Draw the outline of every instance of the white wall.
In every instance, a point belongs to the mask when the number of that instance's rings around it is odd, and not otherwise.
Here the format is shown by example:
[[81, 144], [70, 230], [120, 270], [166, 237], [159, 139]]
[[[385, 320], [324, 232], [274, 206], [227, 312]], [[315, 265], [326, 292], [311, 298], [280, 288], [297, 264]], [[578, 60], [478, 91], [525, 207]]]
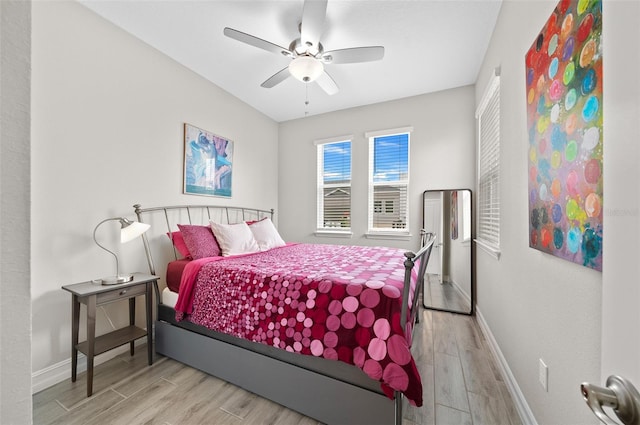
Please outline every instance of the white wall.
[[32, 404], [30, 378], [31, 364], [28, 354], [31, 347], [31, 311], [29, 278], [30, 264], [30, 239], [31, 221], [29, 216], [30, 200], [30, 84], [31, 44], [31, 1], [1, 1], [0, 6], [0, 377], [0, 424], [27, 424], [31, 422]]
[[[480, 101], [494, 67], [501, 66], [501, 244], [502, 256], [497, 261], [481, 249], [477, 249], [477, 309], [485, 319], [538, 423], [543, 424], [584, 424], [597, 422], [582, 399], [578, 386], [584, 381], [599, 382], [600, 376], [602, 274], [598, 272], [529, 248], [528, 237], [527, 163], [528, 137], [526, 125], [525, 69], [524, 56], [558, 2], [506, 0], [503, 4], [494, 34], [476, 85], [476, 102]], [[549, 368], [548, 393], [538, 382], [538, 360], [542, 358]], [[608, 173], [606, 185], [612, 183], [609, 178], [621, 181], [621, 170], [616, 171], [616, 165], [608, 162], [606, 155], [604, 167]], [[609, 110], [604, 109], [605, 152], [617, 143], [609, 137]], [[605, 75], [615, 72], [606, 66], [611, 57], [622, 55], [626, 48], [617, 47], [604, 53]], [[611, 240], [605, 227], [606, 249], [616, 250], [622, 247]], [[604, 33], [617, 26], [605, 14], [603, 19]], [[605, 204], [610, 202], [605, 188]], [[606, 80], [603, 92], [609, 91]], [[611, 266], [604, 263], [605, 271]]]
[[[279, 172], [279, 229], [285, 240], [314, 243], [339, 243], [361, 245], [380, 245], [393, 246], [405, 249], [417, 249], [419, 245], [419, 230], [422, 225], [422, 194], [424, 190], [472, 187], [475, 180], [475, 153], [474, 87], [469, 86], [450, 90], [334, 112], [281, 123], [279, 146], [281, 166]], [[368, 154], [368, 140], [364, 137], [364, 132], [397, 128], [411, 126], [415, 129], [410, 135], [410, 217], [409, 228], [413, 238], [409, 241], [399, 241], [368, 239], [363, 236], [367, 230]], [[317, 237], [313, 235], [316, 228], [316, 193], [317, 153], [313, 140], [353, 134], [352, 149], [352, 239]]]
[[[114, 274], [113, 258], [93, 244], [92, 231], [98, 222], [109, 217], [126, 216], [134, 219], [132, 204], [147, 206], [203, 203], [276, 208], [278, 201], [277, 173], [278, 125], [273, 121], [169, 58], [104, 20], [77, 2], [33, 2], [32, 163], [32, 310], [33, 316], [32, 365], [35, 375], [52, 368], [64, 369], [68, 378], [70, 351], [70, 294], [60, 289], [62, 285]], [[182, 195], [183, 155], [183, 126], [186, 122], [234, 140], [233, 199]], [[109, 318], [119, 327], [127, 321], [126, 303], [115, 303], [98, 310], [97, 334], [110, 330]], [[140, 239], [119, 247], [114, 236], [112, 246], [122, 250], [121, 267], [123, 271], [140, 270], [144, 265]], [[84, 320], [81, 324], [81, 339], [84, 334]]]
[[640, 260], [640, 185], [640, 144], [640, 83], [637, 78], [640, 67], [640, 49], [627, 49], [628, 43], [638, 46], [640, 42], [640, 1], [607, 1], [603, 7], [604, 19], [603, 47], [605, 52], [603, 106], [605, 115], [604, 188], [605, 202], [603, 267], [602, 365], [600, 385], [604, 384], [608, 376], [615, 374], [631, 380], [636, 387], [640, 389], [640, 334], [637, 329], [640, 322]]

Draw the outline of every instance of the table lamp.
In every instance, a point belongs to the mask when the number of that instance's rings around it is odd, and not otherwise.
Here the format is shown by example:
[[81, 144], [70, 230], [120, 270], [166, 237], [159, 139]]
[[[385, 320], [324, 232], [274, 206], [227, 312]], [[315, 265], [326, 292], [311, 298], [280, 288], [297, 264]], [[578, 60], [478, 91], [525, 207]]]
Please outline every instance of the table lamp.
[[124, 283], [133, 280], [133, 274], [120, 275], [119, 264], [117, 255], [99, 243], [96, 238], [96, 232], [101, 225], [109, 221], [119, 221], [121, 226], [120, 239], [120, 243], [126, 243], [140, 236], [150, 228], [149, 224], [132, 221], [122, 217], [106, 219], [97, 224], [94, 230], [93, 235], [94, 242], [101, 248], [110, 253], [114, 256], [116, 263], [116, 275], [100, 279], [101, 285], [111, 285]]

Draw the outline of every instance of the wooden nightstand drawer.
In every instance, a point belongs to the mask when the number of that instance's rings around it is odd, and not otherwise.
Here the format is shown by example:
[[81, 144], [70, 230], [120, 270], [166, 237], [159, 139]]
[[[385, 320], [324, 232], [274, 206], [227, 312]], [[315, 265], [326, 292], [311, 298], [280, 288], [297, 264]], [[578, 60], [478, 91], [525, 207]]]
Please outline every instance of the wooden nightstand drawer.
[[145, 294], [146, 290], [146, 284], [123, 288], [117, 291], [113, 291], [97, 294], [96, 304], [99, 305], [115, 301], [122, 299], [128, 299], [135, 296]]

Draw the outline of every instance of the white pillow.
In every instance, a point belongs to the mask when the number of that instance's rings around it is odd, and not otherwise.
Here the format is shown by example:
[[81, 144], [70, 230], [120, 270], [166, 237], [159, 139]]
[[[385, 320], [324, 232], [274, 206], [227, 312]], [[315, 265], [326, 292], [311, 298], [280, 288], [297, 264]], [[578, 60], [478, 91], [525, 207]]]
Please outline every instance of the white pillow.
[[227, 256], [251, 253], [261, 251], [248, 225], [244, 222], [230, 225], [210, 222], [213, 233], [221, 249], [222, 256]]
[[261, 251], [265, 251], [275, 247], [285, 246], [285, 244], [271, 220], [268, 217], [266, 218], [251, 224], [249, 227]]

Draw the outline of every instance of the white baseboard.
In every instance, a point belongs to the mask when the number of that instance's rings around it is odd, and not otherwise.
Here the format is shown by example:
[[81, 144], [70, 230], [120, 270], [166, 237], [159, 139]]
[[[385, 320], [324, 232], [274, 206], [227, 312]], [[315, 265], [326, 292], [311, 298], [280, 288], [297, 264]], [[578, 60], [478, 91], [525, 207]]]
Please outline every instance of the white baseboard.
[[[31, 379], [32, 387], [32, 395], [67, 379], [71, 379], [71, 358], [67, 359], [38, 371], [32, 373]], [[99, 355], [94, 358], [94, 367], [107, 361], [129, 350], [129, 343]], [[85, 372], [87, 367], [85, 354], [79, 353], [78, 357], [77, 374]], [[146, 343], [146, 338], [141, 338], [134, 342], [135, 347]]]
[[458, 292], [465, 300], [470, 307], [471, 304], [471, 300], [470, 295], [465, 292], [456, 281], [452, 280], [451, 279], [451, 283]]
[[497, 361], [498, 366], [509, 391], [514, 401], [516, 409], [524, 425], [537, 425], [537, 422], [524, 396], [521, 391], [517, 382], [489, 327], [476, 304], [476, 316], [481, 329], [488, 343], [491, 351]]

